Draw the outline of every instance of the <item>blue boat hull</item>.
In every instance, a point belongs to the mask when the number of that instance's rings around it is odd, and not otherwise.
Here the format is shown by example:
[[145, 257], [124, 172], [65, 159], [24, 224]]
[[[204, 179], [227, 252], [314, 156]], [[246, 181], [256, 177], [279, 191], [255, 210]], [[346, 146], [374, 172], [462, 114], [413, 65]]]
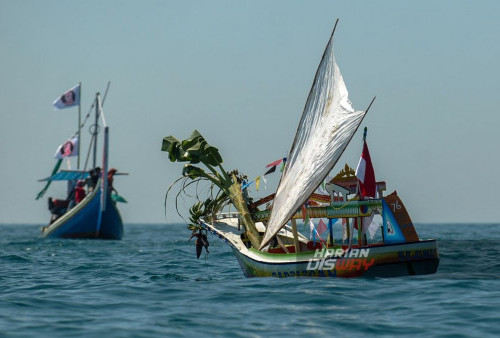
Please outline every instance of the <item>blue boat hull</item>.
[[98, 188], [90, 194], [82, 201], [59, 218], [47, 227], [42, 228], [42, 236], [48, 238], [76, 238], [109, 239], [121, 239], [123, 234], [123, 225], [121, 217], [115, 204], [108, 191], [106, 198], [105, 207], [101, 212], [101, 189]]

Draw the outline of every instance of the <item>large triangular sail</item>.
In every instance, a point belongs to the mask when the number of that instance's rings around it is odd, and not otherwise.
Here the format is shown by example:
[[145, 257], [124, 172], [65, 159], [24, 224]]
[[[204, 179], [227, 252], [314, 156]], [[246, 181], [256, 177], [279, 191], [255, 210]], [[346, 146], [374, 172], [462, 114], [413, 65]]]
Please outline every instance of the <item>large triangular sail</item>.
[[260, 250], [266, 245], [306, 201], [321, 183], [337, 162], [359, 126], [366, 113], [365, 111], [355, 111], [352, 107], [344, 81], [334, 57], [332, 34], [326, 48], [311, 89], [304, 110], [288, 159], [285, 170], [278, 186], [270, 218], [261, 245]]

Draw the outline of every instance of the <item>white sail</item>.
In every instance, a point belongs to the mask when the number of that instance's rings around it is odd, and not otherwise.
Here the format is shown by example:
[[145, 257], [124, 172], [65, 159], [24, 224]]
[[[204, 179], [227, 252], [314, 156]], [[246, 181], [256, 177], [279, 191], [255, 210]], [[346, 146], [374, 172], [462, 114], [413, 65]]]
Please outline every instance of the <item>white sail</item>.
[[333, 49], [332, 36], [329, 41], [318, 69], [290, 152], [284, 173], [277, 189], [271, 214], [261, 245], [261, 250], [297, 211], [321, 183], [336, 163], [359, 126], [366, 112], [354, 110], [348, 98], [348, 93], [338, 66], [335, 61]]

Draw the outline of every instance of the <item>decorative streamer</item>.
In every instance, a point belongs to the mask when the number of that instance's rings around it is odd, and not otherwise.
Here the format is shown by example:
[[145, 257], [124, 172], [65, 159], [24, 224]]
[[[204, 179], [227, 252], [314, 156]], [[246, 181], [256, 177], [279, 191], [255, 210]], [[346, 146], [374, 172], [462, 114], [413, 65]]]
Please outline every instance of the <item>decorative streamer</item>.
[[[37, 195], [36, 200], [40, 199], [43, 196], [50, 185], [52, 181], [50, 180], [48, 180], [45, 186]], [[62, 162], [62, 159], [59, 159], [56, 164], [52, 171], [51, 176], [55, 175], [59, 169], [60, 166]]]

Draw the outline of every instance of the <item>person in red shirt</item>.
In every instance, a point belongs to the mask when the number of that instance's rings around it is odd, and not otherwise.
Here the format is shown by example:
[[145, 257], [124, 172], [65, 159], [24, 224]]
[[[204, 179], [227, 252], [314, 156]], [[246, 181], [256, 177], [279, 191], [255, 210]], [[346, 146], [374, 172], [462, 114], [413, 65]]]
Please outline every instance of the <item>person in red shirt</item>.
[[114, 176], [118, 169], [112, 168], [108, 171], [108, 187], [110, 191], [110, 192], [114, 192], [117, 193], [116, 189], [113, 186], [113, 180]]
[[82, 201], [85, 198], [86, 194], [84, 187], [84, 185], [85, 185], [83, 180], [78, 180], [77, 183], [75, 190], [75, 202], [78, 203]]

